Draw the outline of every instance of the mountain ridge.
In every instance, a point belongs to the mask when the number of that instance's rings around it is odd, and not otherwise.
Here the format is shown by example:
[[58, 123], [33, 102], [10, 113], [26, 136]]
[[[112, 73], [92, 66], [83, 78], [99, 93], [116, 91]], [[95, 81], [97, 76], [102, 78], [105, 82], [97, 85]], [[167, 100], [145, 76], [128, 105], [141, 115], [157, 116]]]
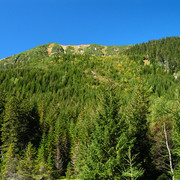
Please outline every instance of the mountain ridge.
[[50, 57], [54, 58], [58, 58], [64, 55], [79, 55], [98, 56], [107, 57], [112, 56], [112, 57], [116, 56], [120, 57], [123, 54], [128, 56], [129, 58], [139, 62], [140, 63], [144, 63], [144, 60], [149, 60], [148, 63], [155, 63], [164, 68], [164, 70], [169, 71], [172, 73], [179, 74], [180, 67], [180, 63], [179, 59], [180, 55], [179, 47], [180, 43], [180, 37], [168, 37], [157, 40], [152, 40], [148, 42], [134, 45], [123, 45], [119, 46], [113, 45], [108, 46], [96, 44], [66, 45], [61, 45], [57, 43], [50, 43], [42, 45], [37, 46], [33, 48], [18, 54], [13, 55], [2, 59], [0, 61], [2, 65], [10, 64], [14, 64], [17, 62], [21, 62], [25, 63], [31, 60], [35, 61], [33, 62], [40, 61], [46, 59]]
[[100, 56], [104, 56], [109, 55], [107, 56], [116, 55], [127, 49], [133, 45], [119, 45], [121, 46], [115, 45], [110, 45], [108, 46], [96, 44], [89, 44], [71, 45], [63, 45], [56, 43], [49, 43], [47, 44], [39, 45], [35, 47], [20, 53], [15, 54], [4, 58], [0, 59], [0, 61], [5, 60], [11, 58], [15, 56], [21, 55], [23, 53], [28, 53], [28, 52], [36, 49], [43, 46], [45, 47], [47, 51], [49, 56], [50, 56], [54, 53], [49, 52], [54, 49], [52, 48], [55, 46], [56, 46], [56, 50], [60, 52], [64, 52], [64, 54], [82, 54], [95, 55], [99, 55], [95, 52], [98, 51]]

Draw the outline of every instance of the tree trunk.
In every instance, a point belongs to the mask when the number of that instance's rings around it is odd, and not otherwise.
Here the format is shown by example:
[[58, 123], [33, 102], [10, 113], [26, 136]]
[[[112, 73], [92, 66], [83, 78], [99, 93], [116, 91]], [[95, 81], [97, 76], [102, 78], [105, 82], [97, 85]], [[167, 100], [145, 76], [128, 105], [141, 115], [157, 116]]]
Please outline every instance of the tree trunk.
[[164, 131], [165, 135], [166, 145], [169, 155], [170, 171], [171, 169], [172, 176], [172, 180], [174, 180], [174, 173], [173, 169], [172, 162], [171, 152], [169, 147], [168, 140], [167, 136], [165, 122], [164, 124]]

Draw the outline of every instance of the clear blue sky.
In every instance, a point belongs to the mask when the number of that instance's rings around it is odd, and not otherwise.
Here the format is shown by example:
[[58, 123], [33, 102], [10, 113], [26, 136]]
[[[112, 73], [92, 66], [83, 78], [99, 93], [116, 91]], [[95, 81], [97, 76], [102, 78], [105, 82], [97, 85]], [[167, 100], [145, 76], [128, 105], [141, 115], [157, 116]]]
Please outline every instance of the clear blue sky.
[[0, 0], [0, 59], [5, 57], [25, 51], [39, 45], [54, 42], [64, 45], [73, 44], [89, 44], [93, 43], [105, 45], [118, 45], [135, 44], [154, 39], [158, 39], [169, 36], [180, 36], [180, 0]]

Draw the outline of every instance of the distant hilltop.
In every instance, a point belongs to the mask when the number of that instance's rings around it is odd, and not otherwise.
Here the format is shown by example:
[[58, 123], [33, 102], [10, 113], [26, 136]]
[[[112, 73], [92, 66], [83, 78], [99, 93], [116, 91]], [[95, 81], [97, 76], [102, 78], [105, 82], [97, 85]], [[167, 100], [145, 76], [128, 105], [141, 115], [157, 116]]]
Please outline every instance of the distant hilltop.
[[122, 53], [127, 56], [131, 59], [143, 64], [148, 65], [155, 63], [163, 68], [167, 71], [169, 71], [179, 77], [180, 69], [180, 49], [179, 51], [180, 43], [180, 37], [168, 37], [157, 40], [152, 40], [148, 42], [134, 45], [121, 45], [123, 46], [112, 45], [108, 46], [96, 44], [76, 45], [61, 45], [57, 43], [51, 43], [40, 45], [36, 47], [26, 51], [0, 60], [3, 65], [19, 63], [32, 61], [43, 60], [50, 57], [54, 58], [58, 58], [64, 55], [66, 59], [70, 55], [75, 55], [75, 54], [106, 57], [111, 56], [121, 56]]
[[75, 54], [82, 54], [96, 56], [109, 56], [118, 55], [124, 51], [133, 46], [131, 45], [125, 45], [119, 46], [113, 45], [107, 46], [95, 44], [83, 45], [61, 45], [57, 43], [47, 43], [49, 44], [40, 45], [36, 47], [21, 53], [2, 59], [1, 60], [8, 60], [12, 59], [16, 61], [23, 57], [24, 59], [31, 58], [31, 59], [35, 56], [41, 58], [41, 57], [52, 56], [58, 56], [64, 54], [74, 55]]
[[115, 46], [116, 45], [106, 46], [95, 44], [90, 44], [88, 45], [61, 45], [65, 51], [65, 52], [69, 53], [69, 50], [71, 50], [71, 52], [76, 53], [78, 53], [92, 55], [98, 55], [102, 56], [106, 55], [109, 56], [113, 55], [117, 55], [125, 50], [127, 50], [131, 45]]
[[[65, 54], [84, 54], [98, 56], [108, 56], [117, 55], [124, 51], [128, 49], [128, 48], [133, 45], [114, 46], [116, 45], [107, 46], [95, 44], [79, 45], [62, 45], [55, 43], [50, 43], [47, 48], [49, 56], [50, 55], [52, 55], [54, 53], [63, 52]], [[56, 51], [58, 52], [54, 52], [54, 49], [58, 50]], [[52, 54], [51, 52], [52, 50]]]

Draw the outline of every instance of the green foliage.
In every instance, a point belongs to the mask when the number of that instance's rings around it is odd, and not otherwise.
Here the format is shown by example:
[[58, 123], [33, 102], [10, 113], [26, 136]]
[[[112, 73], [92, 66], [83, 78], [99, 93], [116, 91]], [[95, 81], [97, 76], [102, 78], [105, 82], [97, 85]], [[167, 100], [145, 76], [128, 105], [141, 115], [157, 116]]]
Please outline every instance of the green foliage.
[[88, 55], [103, 56], [104, 54], [102, 51], [103, 48], [105, 48], [101, 45], [95, 44], [91, 44], [91, 45], [87, 47], [84, 49], [84, 53]]
[[180, 111], [179, 106], [180, 108], [179, 104], [180, 105], [178, 101], [177, 103], [178, 107], [177, 110], [176, 110], [173, 112], [174, 118], [173, 136], [173, 142], [175, 147], [174, 147], [173, 151], [174, 153], [177, 157], [177, 163], [175, 167], [175, 177], [177, 180], [180, 176]]
[[[151, 111], [152, 111], [150, 119], [151, 119], [151, 123], [150, 128], [152, 133], [154, 137], [153, 138], [154, 142], [152, 148], [152, 156], [154, 161], [156, 165], [156, 169], [161, 173], [159, 174], [166, 174], [167, 176], [171, 176], [169, 163], [169, 156], [166, 143], [164, 129], [164, 123], [166, 126], [166, 131], [168, 139], [168, 142], [171, 153], [175, 150], [173, 150], [174, 147], [172, 137], [173, 139], [172, 133], [172, 129], [174, 121], [174, 117], [175, 117], [172, 112], [172, 109], [178, 109], [178, 106], [171, 100], [167, 100], [167, 99], [163, 97], [155, 99], [151, 107]], [[174, 160], [173, 162], [173, 168], [177, 167], [175, 166], [176, 162]], [[174, 154], [173, 157], [175, 157]]]
[[102, 105], [102, 110], [98, 114], [98, 119], [97, 117], [94, 123], [96, 127], [92, 133], [92, 141], [88, 147], [87, 146], [86, 154], [84, 153], [83, 165], [81, 169], [80, 176], [84, 179], [90, 179], [88, 178], [97, 179], [114, 179], [121, 177], [120, 168], [121, 170], [123, 165], [122, 163], [123, 151], [125, 151], [124, 147], [127, 142], [126, 136], [124, 135], [126, 126], [124, 121], [121, 119], [121, 115], [118, 113], [119, 109], [119, 105], [113, 89], [109, 89], [107, 93], [104, 94]]
[[48, 162], [47, 164], [47, 159], [46, 144], [46, 137], [45, 132], [42, 136], [42, 138], [39, 149], [38, 150], [36, 161], [35, 169], [35, 173], [36, 177], [42, 178], [49, 177], [51, 176], [51, 172], [49, 172], [49, 169], [51, 169], [50, 165], [51, 163], [50, 164], [50, 160], [48, 157]]
[[157, 179], [158, 180], [169, 180], [169, 177], [165, 174], [160, 175]]
[[[138, 44], [134, 46], [125, 52], [126, 54], [134, 56], [135, 55], [139, 56], [140, 57], [144, 56], [152, 62], [155, 60], [158, 63], [163, 66], [165, 70], [170, 70], [172, 73], [177, 72], [180, 70], [180, 52], [179, 48], [180, 44], [180, 37], [166, 37], [168, 38], [163, 38], [160, 40], [154, 40], [150, 41], [147, 43]], [[142, 62], [142, 60], [144, 59], [140, 58]]]
[[0, 128], [2, 128], [1, 125], [2, 127], [4, 113], [6, 101], [6, 94], [2, 87], [0, 85]]
[[[169, 49], [178, 57], [178, 51], [175, 45], [179, 38], [168, 38], [160, 43], [159, 41], [142, 45], [146, 48], [138, 49], [141, 45], [131, 47], [90, 45], [83, 47], [86, 54], [75, 54], [77, 48], [67, 47], [65, 55], [61, 46], [55, 43], [43, 45], [0, 61], [0, 107], [1, 129], [0, 133], [1, 139], [1, 173], [5, 178], [28, 179], [58, 179], [66, 174], [69, 178], [96, 179], [153, 179], [162, 178], [163, 173], [169, 177], [169, 160], [162, 127], [162, 123], [166, 122], [167, 133], [173, 160], [174, 176], [178, 179], [179, 169], [179, 109], [180, 79], [174, 77], [178, 72], [173, 76], [161, 62], [159, 55], [155, 56], [152, 52], [162, 52], [156, 48], [163, 49], [162, 55], [164, 59], [164, 45], [172, 44], [173, 48], [166, 48], [166, 55], [170, 54]], [[150, 64], [146, 66], [143, 60], [150, 59]], [[130, 48], [127, 52], [123, 52], [126, 48]], [[147, 48], [150, 55], [145, 53]], [[152, 45], [155, 49], [151, 51]]]
[[19, 146], [20, 136], [20, 127], [21, 121], [19, 109], [19, 103], [17, 98], [13, 97], [6, 103], [5, 108], [4, 116], [3, 121], [3, 122], [1, 130], [2, 133], [1, 138], [2, 146], [1, 148], [4, 153], [8, 151], [10, 143], [11, 144], [13, 144], [13, 148], [14, 148], [16, 154], [19, 150]]
[[64, 53], [64, 49], [62, 48], [63, 47], [58, 44], [56, 44], [52, 47], [51, 52], [52, 56], [58, 56], [63, 54]]
[[114, 55], [112, 56], [117, 55], [121, 55], [119, 54], [123, 52], [132, 46], [129, 45], [119, 46], [110, 45], [112, 46], [107, 46], [106, 50], [105, 51], [107, 56], [111, 56]]
[[37, 161], [38, 164], [44, 163], [45, 165], [46, 157], [46, 153], [45, 149], [46, 141], [46, 137], [45, 133], [43, 133], [42, 138], [39, 149], [38, 148]]
[[10, 143], [4, 154], [3, 152], [3, 162], [1, 171], [4, 178], [6, 179], [10, 178], [10, 179], [18, 177], [17, 176], [17, 170], [18, 160], [18, 156], [16, 154], [16, 150], [15, 143]]
[[75, 51], [74, 47], [70, 46], [68, 46], [65, 51], [67, 55], [68, 54], [72, 54], [71, 55], [75, 53]]
[[133, 140], [133, 144], [132, 151], [133, 154], [138, 154], [137, 158], [136, 159], [136, 164], [141, 164], [141, 165], [144, 170], [144, 177], [142, 178], [148, 179], [152, 179], [152, 178], [149, 171], [153, 170], [151, 155], [150, 148], [151, 150], [151, 144], [149, 139], [148, 136], [149, 131], [147, 121], [147, 117], [149, 113], [149, 94], [147, 90], [143, 87], [143, 84], [139, 84], [135, 92], [135, 94], [132, 102], [129, 109], [128, 108], [127, 119], [128, 119], [130, 136]]
[[4, 59], [5, 62], [9, 64], [17, 64], [17, 65], [22, 63], [25, 64], [29, 63], [29, 61], [36, 61], [40, 59], [42, 59], [48, 55], [47, 48], [50, 45], [48, 44], [44, 44], [46, 45], [41, 45], [29, 50], [19, 54], [15, 55], [12, 56]]
[[82, 48], [78, 48], [78, 52], [82, 54], [84, 52]]
[[35, 149], [34, 149], [32, 144], [30, 143], [29, 143], [25, 151], [24, 157], [21, 159], [18, 165], [18, 171], [17, 173], [19, 178], [22, 179], [28, 180], [33, 179], [34, 179], [34, 175], [35, 167]]
[[1, 116], [3, 112], [5, 107], [6, 99], [5, 101], [6, 97], [6, 94], [2, 87], [0, 85], [0, 114]]
[[131, 152], [131, 148], [130, 146], [128, 151], [126, 160], [129, 165], [129, 166], [124, 172], [123, 170], [122, 176], [132, 180], [136, 180], [137, 179], [143, 175], [144, 171], [142, 168], [139, 168], [140, 165], [136, 164], [136, 159], [137, 155], [132, 156]]

